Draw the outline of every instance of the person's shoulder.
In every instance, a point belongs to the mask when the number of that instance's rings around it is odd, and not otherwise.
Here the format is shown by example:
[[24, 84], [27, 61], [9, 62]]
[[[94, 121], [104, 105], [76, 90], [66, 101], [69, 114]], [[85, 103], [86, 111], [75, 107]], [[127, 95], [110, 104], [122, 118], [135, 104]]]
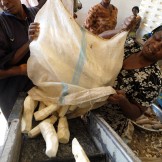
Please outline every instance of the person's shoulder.
[[6, 37], [7, 36], [12, 42], [14, 39], [14, 35], [11, 29], [11, 24], [14, 22], [11, 20], [15, 20], [13, 19], [11, 19], [11, 15], [5, 13], [5, 12], [1, 12], [3, 13], [0, 13], [0, 36], [3, 40], [5, 36]]
[[101, 7], [101, 4], [99, 3], [95, 5], [91, 8], [93, 9], [97, 9]]
[[4, 13], [6, 12], [0, 11], [0, 16], [3, 17], [8, 16]]
[[142, 19], [140, 15], [137, 15], [137, 17], [140, 21]]
[[29, 13], [34, 12], [38, 12], [39, 11], [39, 7], [35, 6], [36, 7], [26, 7], [23, 3], [22, 6], [24, 10], [26, 13], [31, 12]]
[[37, 7], [28, 7], [30, 8], [24, 7], [25, 11], [27, 15], [28, 16], [32, 18], [34, 21], [34, 19], [36, 15], [39, 10], [39, 8]]
[[114, 10], [118, 11], [117, 7], [115, 7], [112, 3], [111, 5], [113, 10]]
[[101, 6], [100, 4], [95, 4], [97, 5], [92, 6], [89, 11], [89, 13], [93, 14], [95, 12], [99, 10], [100, 10]]
[[30, 7], [26, 9], [29, 10], [31, 12], [38, 12], [39, 10], [40, 9], [36, 6], [37, 7]]
[[6, 25], [6, 22], [7, 24], [10, 19], [8, 18], [11, 17], [7, 14], [4, 13], [6, 12], [0, 12], [0, 23], [1, 25], [0, 26]]

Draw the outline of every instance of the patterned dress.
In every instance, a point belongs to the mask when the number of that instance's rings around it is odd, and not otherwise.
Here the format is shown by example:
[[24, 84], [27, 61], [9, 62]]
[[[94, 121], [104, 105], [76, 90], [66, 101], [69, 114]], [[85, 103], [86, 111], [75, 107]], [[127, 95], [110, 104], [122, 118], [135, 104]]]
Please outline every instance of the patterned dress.
[[[122, 90], [126, 91], [126, 95], [129, 100], [133, 100], [143, 106], [149, 107], [154, 100], [158, 95], [158, 92], [161, 87], [162, 82], [161, 81], [161, 74], [159, 66], [156, 63], [149, 66], [138, 69], [128, 70], [122, 69], [119, 74], [116, 80], [114, 85], [115, 89]], [[119, 106], [117, 105], [108, 104], [96, 110], [93, 112], [104, 118], [116, 132], [121, 136], [127, 126], [128, 122], [128, 119], [123, 115], [121, 110]], [[125, 58], [126, 58], [131, 55], [129, 54], [135, 53], [141, 50], [140, 46], [134, 42], [132, 38], [128, 38], [126, 42], [125, 47]]]
[[114, 6], [111, 4], [110, 5], [110, 9], [107, 9], [100, 4], [98, 4], [96, 5], [89, 10], [88, 15], [86, 19], [85, 24], [84, 23], [85, 28], [92, 32], [92, 33], [97, 35], [102, 33], [103, 32], [107, 30], [110, 30], [115, 29], [117, 22], [117, 17], [118, 9]]
[[141, 18], [138, 14], [135, 19], [134, 24], [132, 28], [129, 33], [129, 37], [137, 38], [136, 37], [136, 33], [140, 26], [141, 20]]

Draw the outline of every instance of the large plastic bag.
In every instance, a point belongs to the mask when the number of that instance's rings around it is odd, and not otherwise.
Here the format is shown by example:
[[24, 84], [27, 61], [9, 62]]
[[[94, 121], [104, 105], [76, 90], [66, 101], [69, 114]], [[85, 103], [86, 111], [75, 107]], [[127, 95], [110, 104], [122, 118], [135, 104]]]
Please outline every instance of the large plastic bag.
[[[91, 109], [96, 108], [104, 104], [109, 95], [116, 93], [112, 86], [122, 66], [124, 51], [124, 43], [128, 32], [123, 32], [115, 36], [109, 40], [103, 39], [85, 30], [77, 24], [70, 13], [65, 8], [61, 0], [47, 0], [46, 4], [42, 8], [36, 16], [35, 21], [40, 23], [40, 33], [38, 39], [30, 44], [31, 55], [27, 63], [28, 75], [33, 82], [38, 87], [35, 87], [29, 91], [29, 95], [34, 99], [48, 103], [55, 103], [64, 106], [68, 109], [65, 113], [72, 114], [74, 110], [78, 112], [73, 117], [83, 114]], [[80, 109], [84, 109], [83, 113], [81, 113]]]
[[61, 0], [63, 4], [70, 14], [73, 16], [74, 10], [74, 0]]
[[28, 7], [33, 7], [38, 5], [38, 0], [21, 0], [21, 3], [26, 5]]

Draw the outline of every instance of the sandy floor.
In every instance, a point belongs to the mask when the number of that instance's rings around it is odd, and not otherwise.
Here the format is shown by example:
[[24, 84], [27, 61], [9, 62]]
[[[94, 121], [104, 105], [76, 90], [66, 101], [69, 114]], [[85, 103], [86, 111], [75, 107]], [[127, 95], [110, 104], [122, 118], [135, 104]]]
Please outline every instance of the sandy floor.
[[[157, 132], [144, 131], [136, 127], [133, 135], [133, 139], [131, 143], [129, 144], [128, 144], [133, 151], [139, 158], [142, 157], [142, 158], [155, 159], [162, 161], [162, 132], [157, 133]], [[143, 159], [142, 161], [144, 161]], [[154, 159], [153, 161], [155, 161]]]

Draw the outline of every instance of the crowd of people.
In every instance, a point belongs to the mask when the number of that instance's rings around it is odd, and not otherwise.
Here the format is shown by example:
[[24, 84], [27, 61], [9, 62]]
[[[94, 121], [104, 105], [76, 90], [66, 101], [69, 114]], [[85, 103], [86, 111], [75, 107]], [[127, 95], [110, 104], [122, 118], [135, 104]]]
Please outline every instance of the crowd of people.
[[[135, 120], [143, 114], [152, 103], [158, 95], [158, 92], [161, 87], [161, 73], [159, 68], [157, 62], [162, 59], [162, 32], [161, 30], [154, 33], [145, 43], [142, 48], [137, 43], [134, 39], [130, 39], [130, 37], [136, 38], [136, 32], [139, 27], [141, 19], [138, 15], [140, 9], [136, 6], [132, 8], [133, 16], [126, 18], [123, 25], [120, 28], [116, 29], [118, 9], [114, 5], [110, 4], [110, 0], [102, 0], [100, 3], [91, 8], [85, 21], [84, 27], [91, 32], [103, 38], [107, 39], [124, 30], [130, 31], [128, 35], [129, 36], [125, 44], [125, 55], [122, 68], [116, 80], [114, 87], [116, 90], [116, 94], [112, 95], [108, 98], [108, 104], [94, 111], [104, 116], [114, 129], [118, 131], [120, 135], [128, 124], [127, 119]], [[26, 92], [34, 85], [27, 75], [27, 61], [30, 55], [29, 45], [32, 40], [38, 37], [39, 33], [39, 23], [33, 23], [36, 14], [46, 1], [47, 0], [40, 0], [37, 6], [28, 8], [24, 5], [22, 5], [20, 0], [0, 0], [0, 6], [3, 11], [0, 16], [1, 23], [0, 30], [0, 102], [0, 106], [7, 120], [20, 91]]]

